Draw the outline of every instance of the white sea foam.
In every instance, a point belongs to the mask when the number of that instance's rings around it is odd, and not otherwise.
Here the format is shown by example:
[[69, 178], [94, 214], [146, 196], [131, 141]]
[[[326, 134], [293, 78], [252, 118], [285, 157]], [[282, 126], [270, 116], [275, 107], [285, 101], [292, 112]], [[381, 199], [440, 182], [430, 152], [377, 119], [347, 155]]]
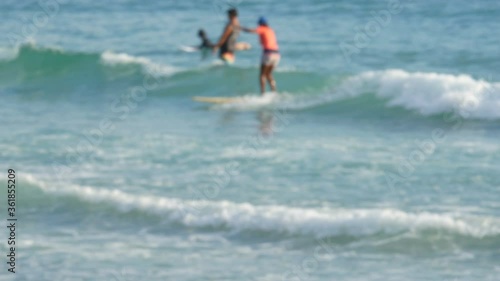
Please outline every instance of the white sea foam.
[[13, 47], [0, 47], [0, 61], [8, 60], [12, 60], [18, 57], [21, 49], [23, 47], [29, 47], [33, 49], [40, 49], [37, 45], [35, 39], [31, 38], [27, 38], [26, 41], [23, 42]]
[[249, 94], [241, 96], [234, 97], [234, 101], [229, 103], [223, 104], [218, 104], [212, 107], [216, 109], [235, 110], [242, 111], [259, 109], [269, 107], [271, 107], [279, 102], [283, 100], [283, 96], [279, 94], [273, 92], [269, 92], [264, 95], [256, 94]]
[[276, 107], [297, 110], [312, 108], [341, 100], [355, 98], [368, 94], [372, 94], [381, 99], [387, 100], [387, 107], [402, 107], [406, 109], [416, 111], [425, 116], [451, 112], [456, 112], [464, 118], [489, 119], [500, 119], [500, 83], [477, 80], [467, 75], [455, 75], [434, 73], [416, 72], [412, 73], [401, 70], [386, 70], [384, 71], [371, 71], [352, 76], [346, 79], [326, 93], [318, 95], [294, 95], [292, 99], [280, 100]]
[[497, 219], [486, 217], [458, 217], [446, 214], [431, 213], [425, 212], [411, 213], [393, 209], [311, 209], [282, 206], [257, 206], [247, 203], [238, 203], [223, 201], [185, 200], [154, 196], [136, 195], [117, 190], [98, 189], [91, 187], [76, 186], [67, 185], [63, 188], [45, 184], [35, 179], [31, 176], [27, 176], [26, 181], [31, 182], [47, 193], [77, 197], [81, 200], [97, 203], [106, 203], [114, 206], [121, 211], [127, 211], [136, 210], [160, 216], [172, 222], [180, 223], [192, 227], [223, 227], [238, 231], [250, 230], [283, 233], [294, 235], [309, 235], [317, 237], [326, 237], [339, 235], [362, 236], [384, 233], [391, 234], [411, 231], [416, 232], [428, 230], [441, 230], [474, 237], [482, 237], [500, 234], [500, 225]]
[[158, 75], [168, 76], [174, 74], [179, 71], [176, 67], [154, 63], [148, 58], [130, 55], [125, 53], [116, 53], [109, 51], [107, 51], [101, 54], [101, 62], [108, 65], [132, 64], [136, 64], [141, 65], [146, 72]]
[[281, 73], [288, 73], [299, 72], [299, 69], [297, 67], [293, 66], [278, 66], [278, 68], [274, 71]]
[[401, 70], [388, 70], [384, 71], [378, 71], [366, 72], [348, 79], [339, 87], [339, 94], [350, 96], [355, 96], [369, 92], [374, 92], [378, 97], [388, 99], [388, 106], [399, 106], [411, 110], [415, 110], [424, 115], [432, 115], [452, 111], [456, 111], [465, 117], [492, 119], [500, 118], [500, 83], [494, 83], [483, 80], [477, 80], [467, 75], [456, 75], [418, 72], [412, 73]]
[[18, 55], [19, 53], [19, 49], [18, 47], [14, 48], [10, 48], [0, 47], [0, 61], [9, 60], [15, 59]]

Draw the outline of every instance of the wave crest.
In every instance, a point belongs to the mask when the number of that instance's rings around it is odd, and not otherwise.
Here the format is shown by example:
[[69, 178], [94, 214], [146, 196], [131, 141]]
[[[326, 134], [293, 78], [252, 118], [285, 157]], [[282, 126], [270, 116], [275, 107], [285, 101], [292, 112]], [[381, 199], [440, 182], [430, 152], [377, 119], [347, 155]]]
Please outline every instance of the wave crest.
[[476, 80], [468, 75], [456, 75], [418, 72], [412, 73], [401, 70], [387, 70], [366, 72], [347, 79], [340, 87], [341, 93], [356, 96], [371, 91], [378, 97], [387, 100], [387, 106], [399, 106], [409, 110], [414, 110], [425, 116], [454, 111], [458, 111], [467, 117], [493, 119], [500, 118], [500, 83], [491, 83], [484, 80]]
[[177, 68], [152, 62], [149, 58], [134, 56], [124, 53], [116, 53], [109, 51], [101, 53], [68, 52], [62, 49], [56, 48], [45, 48], [39, 47], [34, 44], [26, 44], [13, 49], [0, 49], [1, 58], [0, 63], [0, 71], [4, 68], [16, 72], [18, 76], [23, 77], [48, 77], [55, 74], [63, 75], [67, 73], [72, 73], [79, 75], [80, 79], [84, 79], [89, 74], [98, 73], [102, 71], [110, 71], [114, 68], [122, 66], [136, 68], [137, 72], [145, 72], [163, 76], [169, 76], [179, 71]]
[[47, 193], [75, 197], [86, 202], [95, 203], [105, 203], [115, 207], [119, 211], [126, 212], [134, 210], [162, 217], [173, 223], [180, 223], [189, 227], [205, 227], [226, 228], [238, 231], [259, 231], [292, 235], [299, 235], [312, 236], [319, 238], [344, 235], [356, 237], [380, 234], [395, 234], [403, 232], [443, 231], [454, 234], [478, 238], [500, 235], [499, 222], [492, 218], [478, 217], [460, 218], [445, 214], [438, 214], [425, 212], [415, 213], [410, 213], [395, 209], [314, 209], [296, 208], [284, 206], [256, 206], [249, 203], [237, 203], [226, 201], [185, 200], [163, 197], [130, 194], [119, 190], [98, 189], [74, 185], [63, 188], [56, 188], [37, 181], [29, 175], [26, 180]]

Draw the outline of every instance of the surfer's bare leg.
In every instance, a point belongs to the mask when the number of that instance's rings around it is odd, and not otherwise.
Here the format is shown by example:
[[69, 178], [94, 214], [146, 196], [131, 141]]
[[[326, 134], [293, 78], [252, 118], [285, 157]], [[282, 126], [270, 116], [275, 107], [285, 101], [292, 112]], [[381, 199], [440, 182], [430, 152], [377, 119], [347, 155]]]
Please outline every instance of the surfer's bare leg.
[[267, 70], [266, 73], [266, 77], [272, 91], [275, 92], [276, 92], [276, 83], [272, 74], [274, 67], [274, 65], [273, 64], [266, 66]]
[[266, 80], [266, 67], [263, 63], [261, 66], [260, 75], [260, 86], [261, 94], [262, 96], [265, 92]]

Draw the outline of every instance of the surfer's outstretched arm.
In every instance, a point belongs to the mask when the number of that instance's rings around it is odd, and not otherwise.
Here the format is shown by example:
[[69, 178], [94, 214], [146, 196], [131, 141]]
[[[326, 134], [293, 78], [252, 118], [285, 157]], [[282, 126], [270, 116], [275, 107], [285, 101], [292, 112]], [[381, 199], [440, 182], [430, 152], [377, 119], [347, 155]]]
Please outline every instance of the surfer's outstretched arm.
[[240, 27], [241, 30], [245, 32], [252, 33], [257, 33], [257, 30], [256, 29], [252, 29], [243, 27]]

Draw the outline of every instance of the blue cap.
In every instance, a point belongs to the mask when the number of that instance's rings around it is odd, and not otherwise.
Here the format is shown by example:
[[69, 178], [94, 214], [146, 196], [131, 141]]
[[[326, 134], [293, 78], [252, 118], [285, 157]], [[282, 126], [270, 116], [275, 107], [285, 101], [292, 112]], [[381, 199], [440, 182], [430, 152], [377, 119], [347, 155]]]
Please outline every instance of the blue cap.
[[262, 16], [261, 16], [258, 21], [258, 24], [261, 25], [266, 25], [268, 24], [266, 18]]

